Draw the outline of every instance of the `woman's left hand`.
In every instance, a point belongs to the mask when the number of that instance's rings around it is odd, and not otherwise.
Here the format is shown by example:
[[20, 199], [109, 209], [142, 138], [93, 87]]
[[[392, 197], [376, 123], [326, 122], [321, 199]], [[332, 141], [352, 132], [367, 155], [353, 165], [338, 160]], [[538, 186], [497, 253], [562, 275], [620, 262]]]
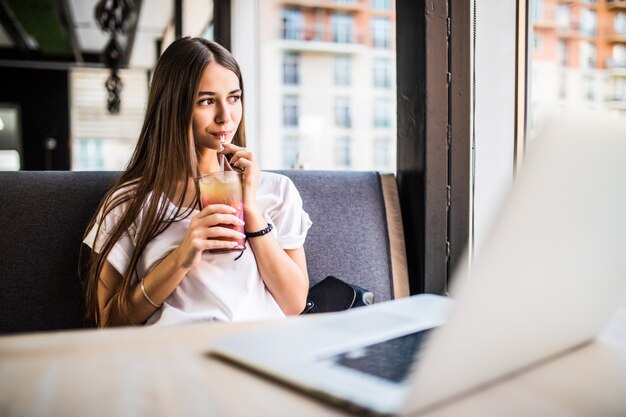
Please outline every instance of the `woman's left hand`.
[[242, 172], [243, 194], [244, 206], [245, 210], [256, 209], [256, 191], [258, 182], [260, 175], [260, 170], [257, 165], [253, 154], [245, 148], [237, 146], [231, 143], [222, 145], [225, 147], [222, 153], [227, 154], [233, 154], [229, 162], [234, 167], [239, 168]]

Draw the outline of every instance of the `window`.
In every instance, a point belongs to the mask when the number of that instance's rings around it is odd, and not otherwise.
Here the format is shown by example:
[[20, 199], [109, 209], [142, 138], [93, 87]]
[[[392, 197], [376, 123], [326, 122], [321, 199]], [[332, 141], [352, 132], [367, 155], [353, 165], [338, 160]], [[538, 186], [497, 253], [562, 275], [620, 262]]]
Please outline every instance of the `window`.
[[20, 154], [15, 150], [0, 150], [0, 171], [19, 171], [21, 166], [20, 161]]
[[595, 11], [587, 9], [583, 9], [581, 15], [581, 31], [584, 35], [589, 36], [595, 36], [596, 32], [596, 15]]
[[391, 76], [391, 63], [389, 59], [374, 58], [373, 65], [373, 71], [374, 87], [381, 88], [390, 88], [391, 84], [390, 78]]
[[20, 106], [16, 104], [10, 104], [0, 104], [0, 171], [15, 171], [20, 170], [21, 166], [20, 155], [22, 151], [21, 119], [20, 114]]
[[379, 10], [386, 11], [391, 9], [391, 4], [390, 0], [372, 0], [372, 8], [375, 10]]
[[378, 138], [374, 140], [374, 155], [373, 153], [374, 160], [374, 166], [381, 168], [386, 168], [391, 165], [390, 150], [390, 140], [383, 138]]
[[534, 35], [533, 40], [533, 51], [536, 52], [540, 51], [541, 49], [541, 37], [538, 33]]
[[[391, 149], [395, 149], [396, 133], [395, 111], [396, 53], [391, 49], [375, 49], [371, 40], [371, 21], [374, 16], [386, 17], [383, 25], [390, 28], [387, 43], [392, 48], [395, 44], [395, 32], [391, 29], [396, 25], [395, 1], [376, 2], [376, 7], [389, 5], [389, 11], [375, 11], [373, 0], [352, 0], [346, 5], [340, 5], [333, 0], [315, 1], [297, 1], [288, 2], [266, 1], [257, 2], [263, 6], [250, 9], [248, 13], [233, 13], [231, 17], [233, 42], [244, 77], [248, 104], [252, 104], [246, 111], [246, 129], [250, 138], [248, 146], [257, 154], [261, 170], [291, 169], [299, 149], [298, 165], [314, 170], [338, 169], [334, 153], [337, 140], [341, 137], [349, 137], [355, 152], [350, 154], [350, 169], [375, 170], [371, 153], [375, 138], [384, 137], [391, 140]], [[373, 97], [384, 97], [391, 103], [389, 128], [374, 129]], [[395, 153], [387, 169], [392, 172], [396, 169]], [[239, 29], [248, 27], [258, 28], [253, 31]]]
[[294, 168], [298, 166], [299, 162], [300, 145], [298, 136], [286, 136], [283, 141], [283, 165], [288, 168]]
[[337, 55], [334, 59], [334, 78], [336, 86], [350, 86], [351, 82], [351, 61], [350, 56], [344, 55]]
[[351, 139], [348, 137], [339, 137], [336, 143], [335, 150], [335, 161], [337, 166], [341, 168], [350, 168], [351, 164]]
[[559, 5], [557, 8], [556, 17], [557, 25], [562, 28], [569, 28], [570, 26], [570, 10], [568, 5]]
[[391, 32], [389, 19], [384, 17], [375, 17], [371, 19], [372, 41], [374, 48], [390, 48], [390, 32]]
[[298, 96], [292, 95], [285, 95], [283, 99], [283, 125], [287, 127], [297, 127], [299, 124], [299, 115]]
[[350, 128], [352, 124], [351, 121], [350, 103], [348, 98], [342, 97], [336, 97], [335, 100], [335, 124], [337, 127]]
[[299, 54], [295, 52], [285, 52], [283, 58], [283, 83], [287, 85], [295, 85], [299, 84]]
[[626, 46], [624, 45], [617, 44], [612, 47], [612, 59], [614, 62], [614, 66], [621, 67], [626, 67]]
[[296, 9], [283, 9], [283, 39], [292, 40], [298, 40], [302, 38], [303, 23], [303, 19], [302, 12]]
[[610, 84], [611, 94], [606, 97], [609, 102], [626, 102], [626, 77], [613, 77]]
[[333, 13], [332, 19], [333, 41], [339, 43], [353, 43], [353, 19], [350, 14], [341, 12]]
[[581, 42], [581, 54], [580, 58], [581, 60], [580, 67], [587, 68], [591, 69], [596, 67], [596, 49], [595, 45], [589, 42]]
[[558, 78], [558, 98], [562, 100], [563, 100], [567, 99], [567, 74], [566, 72], [562, 72]]
[[583, 81], [585, 98], [588, 101], [594, 101], [595, 99], [595, 89], [594, 80], [593, 76], [588, 75], [584, 77]]
[[389, 100], [385, 98], [379, 98], [374, 101], [374, 128], [388, 128], [391, 126], [390, 119], [390, 112], [391, 104]]
[[77, 153], [76, 166], [72, 167], [76, 170], [101, 170], [105, 169], [103, 155], [103, 144], [101, 139], [77, 139], [78, 146]]
[[614, 28], [616, 32], [622, 35], [626, 35], [626, 13], [622, 12], [619, 12], [615, 15], [614, 20]]
[[532, 3], [530, 9], [532, 13], [532, 19], [535, 21], [540, 21], [543, 19], [543, 15], [542, 0], [532, 0]]
[[561, 66], [566, 67], [568, 64], [568, 48], [567, 41], [563, 40], [559, 40], [557, 46], [557, 54], [556, 52], [557, 61]]

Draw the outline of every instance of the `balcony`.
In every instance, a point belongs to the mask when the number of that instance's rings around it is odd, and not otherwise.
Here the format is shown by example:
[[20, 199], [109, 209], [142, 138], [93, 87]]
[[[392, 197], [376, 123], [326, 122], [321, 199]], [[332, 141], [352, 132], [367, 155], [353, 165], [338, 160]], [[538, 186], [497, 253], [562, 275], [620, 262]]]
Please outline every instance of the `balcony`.
[[330, 0], [282, 0], [281, 4], [285, 6], [296, 6], [302, 8], [331, 9], [330, 10], [336, 11], [355, 12], [362, 11], [369, 7], [369, 0], [356, 0], [339, 2]]
[[620, 32], [618, 32], [614, 30], [612, 30], [612, 31], [608, 33], [606, 37], [608, 42], [611, 43], [626, 43], [626, 33]]
[[605, 64], [606, 68], [605, 73], [608, 77], [626, 77], [626, 61], [616, 61], [611, 58], [606, 60]]
[[366, 32], [354, 30], [346, 31], [339, 31], [335, 30], [329, 25], [310, 25], [298, 26], [284, 25], [280, 30], [279, 37], [283, 42], [284, 49], [304, 50], [321, 52], [340, 53], [355, 53], [364, 50], [367, 46], [368, 37]]
[[626, 10], [626, 0], [608, 0], [607, 3], [607, 8], [610, 10], [617, 10], [621, 9]]
[[626, 95], [623, 94], [619, 95], [607, 96], [605, 103], [608, 108], [615, 109], [626, 109]]

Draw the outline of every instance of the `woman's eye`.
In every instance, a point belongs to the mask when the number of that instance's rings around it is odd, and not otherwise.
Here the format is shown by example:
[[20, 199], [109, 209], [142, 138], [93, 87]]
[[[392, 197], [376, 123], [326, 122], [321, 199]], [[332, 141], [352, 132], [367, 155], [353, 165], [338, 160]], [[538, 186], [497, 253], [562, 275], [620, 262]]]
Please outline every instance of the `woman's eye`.
[[230, 95], [229, 100], [234, 103], [235, 102], [236, 102], [240, 100], [240, 96], [238, 95], [234, 95], [236, 96], [231, 96]]
[[198, 102], [198, 104], [203, 105], [209, 105], [213, 103], [214, 101], [213, 99], [207, 98], [208, 99], [203, 99]]

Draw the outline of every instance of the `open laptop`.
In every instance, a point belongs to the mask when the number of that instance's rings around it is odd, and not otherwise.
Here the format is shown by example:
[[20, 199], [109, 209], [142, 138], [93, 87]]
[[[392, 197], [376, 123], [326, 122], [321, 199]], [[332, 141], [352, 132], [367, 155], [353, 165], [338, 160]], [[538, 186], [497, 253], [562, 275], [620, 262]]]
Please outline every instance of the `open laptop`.
[[589, 114], [551, 119], [528, 147], [525, 163], [483, 247], [474, 260], [471, 273], [457, 270], [452, 283], [451, 299], [432, 295], [419, 295], [344, 312], [291, 319], [267, 330], [216, 340], [213, 353], [335, 402], [378, 414], [406, 413], [431, 407], [592, 340], [602, 329], [619, 304], [626, 299], [626, 123]]

